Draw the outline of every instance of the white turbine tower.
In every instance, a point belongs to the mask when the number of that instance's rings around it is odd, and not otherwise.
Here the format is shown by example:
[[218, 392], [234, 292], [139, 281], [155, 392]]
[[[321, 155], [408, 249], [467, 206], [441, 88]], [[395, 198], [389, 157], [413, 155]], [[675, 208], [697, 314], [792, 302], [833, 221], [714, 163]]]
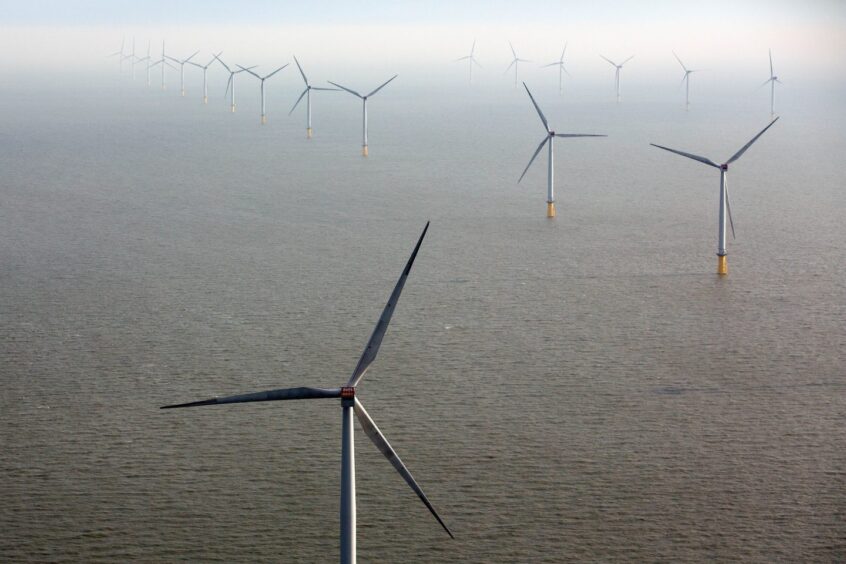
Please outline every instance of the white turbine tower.
[[399, 75], [395, 75], [371, 92], [366, 95], [362, 95], [355, 91], [330, 81], [327, 81], [331, 84], [360, 98], [363, 102], [363, 126], [362, 149], [362, 156], [367, 157], [369, 153], [368, 149], [367, 122], [367, 100], [375, 94], [398, 76]]
[[600, 54], [600, 57], [608, 62], [615, 67], [615, 78], [616, 100], [619, 104], [620, 98], [620, 78], [621, 70], [627, 61], [628, 62], [635, 56], [633, 55], [619, 64], [614, 62]]
[[113, 57], [117, 56], [119, 63], [119, 73], [123, 74], [122, 73], [122, 64], [125, 57], [124, 55], [125, 39], [126, 38], [122, 38], [120, 50], [107, 55], [107, 57]]
[[727, 185], [727, 172], [729, 165], [741, 157], [752, 144], [780, 118], [776, 118], [723, 164], [719, 165], [707, 158], [655, 144], [651, 145], [697, 161], [720, 170], [719, 224], [718, 231], [718, 263], [717, 274], [722, 275], [727, 274], [726, 229], [726, 215], [731, 226], [733, 238], [735, 234], [731, 213], [729, 195]]
[[151, 44], [148, 39], [148, 44], [147, 55], [142, 58], [137, 58], [137, 63], [146, 62], [146, 85], [149, 89], [150, 85], [150, 74], [151, 52]]
[[467, 56], [461, 57], [454, 61], [457, 62], [464, 60], [469, 60], [469, 84], [472, 84], [473, 68], [474, 64], [481, 68], [482, 67], [475, 58], [474, 55], [476, 40], [474, 39], [471, 49], [471, 53]]
[[135, 45], [135, 37], [132, 38], [132, 51], [125, 57], [130, 59], [131, 73], [131, 78], [133, 82], [136, 77], [135, 70], [135, 66], [137, 58], [136, 54]]
[[340, 399], [342, 410], [342, 435], [340, 515], [340, 563], [345, 564], [356, 564], [356, 507], [353, 414], [357, 417], [363, 430], [378, 449], [388, 460], [420, 499], [447, 533], [454, 538], [451, 532], [436, 511], [412, 475], [371, 418], [357, 397], [357, 387], [370, 365], [375, 359], [402, 290], [429, 225], [428, 221], [401, 275], [353, 373], [344, 387], [327, 389], [306, 387], [279, 389], [166, 406], [162, 409], [235, 403], [308, 399]]
[[312, 139], [312, 124], [311, 95], [311, 91], [338, 91], [338, 89], [317, 87], [310, 85], [304, 72], [296, 57], [294, 56], [295, 62], [300, 72], [305, 84], [305, 89], [295, 103], [289, 113], [290, 116], [304, 96], [306, 97], [307, 129], [307, 138]]
[[222, 52], [222, 51], [216, 55], [213, 53], [213, 58], [204, 66], [194, 62], [188, 63], [203, 70], [203, 103], [206, 104], [208, 103], [207, 76], [207, 71], [209, 67], [214, 61]]
[[200, 52], [197, 51], [189, 57], [183, 60], [179, 60], [173, 57], [165, 55], [164, 56], [180, 65], [181, 84], [180, 91], [180, 95], [184, 97], [185, 96], [184, 77], [184, 66], [195, 56]]
[[540, 118], [546, 132], [545, 136], [541, 142], [518, 180], [518, 184], [525, 175], [529, 168], [544, 146], [545, 144], [549, 143], [548, 154], [548, 185], [547, 208], [547, 217], [552, 218], [556, 215], [554, 203], [554, 171], [553, 146], [555, 137], [569, 138], [582, 137], [606, 137], [606, 135], [596, 134], [587, 134], [557, 133], [551, 129], [544, 115], [524, 82], [523, 84]]
[[256, 67], [251, 67], [247, 68], [237, 65], [242, 71], [245, 71], [254, 76], [260, 80], [261, 102], [261, 125], [267, 124], [265, 98], [265, 81], [280, 71], [288, 66], [287, 62], [286, 64], [267, 75], [262, 77], [250, 70]]
[[674, 56], [682, 67], [684, 72], [684, 74], [681, 82], [685, 84], [686, 93], [685, 98], [685, 106], [686, 110], [689, 109], [689, 83], [690, 75], [695, 72], [698, 72], [698, 70], [692, 70], [687, 68], [674, 51], [673, 52]]
[[166, 89], [165, 76], [165, 68], [166, 66], [176, 70], [176, 67], [170, 64], [167, 60], [168, 57], [165, 53], [165, 43], [163, 40], [162, 45], [162, 55], [160, 59], [154, 62], [148, 66], [148, 75], [150, 69], [160, 64], [162, 65], [161, 70], [161, 89], [164, 90]]
[[511, 67], [514, 66], [515, 71], [515, 87], [518, 83], [518, 68], [519, 62], [530, 62], [532, 61], [521, 59], [518, 57], [514, 48], [510, 41], [508, 42], [512, 52], [514, 58], [506, 69], [504, 73], [505, 75]]
[[559, 95], [563, 94], [563, 78], [562, 73], [566, 73], [569, 77], [570, 75], [564, 66], [564, 57], [567, 47], [567, 43], [565, 43], [564, 49], [563, 49], [559, 60], [549, 64], [543, 66], [544, 68], [551, 67], [558, 67], [559, 73]]
[[769, 83], [771, 86], [771, 116], [775, 115], [774, 114], [774, 89], [775, 83], [783, 84], [774, 73], [773, 66], [771, 50], [769, 50], [770, 76], [770, 78], [761, 85], [762, 87]]
[[[234, 71], [219, 58], [219, 54], [215, 57], [222, 66], [226, 69], [229, 74], [229, 78], [224, 96], [225, 99], [227, 93], [230, 93], [230, 86], [231, 88], [231, 94], [230, 105], [232, 114], [236, 111], [235, 90], [235, 75], [244, 71], [243, 69]], [[256, 67], [249, 67], [250, 70]]]

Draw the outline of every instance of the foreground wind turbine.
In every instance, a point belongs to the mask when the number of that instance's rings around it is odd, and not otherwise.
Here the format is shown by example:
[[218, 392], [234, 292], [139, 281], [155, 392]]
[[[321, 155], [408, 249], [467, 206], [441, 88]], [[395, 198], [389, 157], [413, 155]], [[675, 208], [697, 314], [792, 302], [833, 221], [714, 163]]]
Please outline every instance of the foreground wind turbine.
[[[280, 71], [288, 66], [287, 62], [286, 64], [267, 75], [262, 77], [250, 70], [256, 67], [249, 67], [247, 68], [237, 65], [242, 71], [245, 71], [254, 76], [260, 80], [261, 100], [261, 125], [267, 124], [265, 100], [265, 81]], [[234, 88], [234, 78], [233, 80], [233, 90]], [[233, 100], [234, 98], [234, 92], [233, 94]]]
[[176, 68], [167, 61], [168, 56], [165, 53], [165, 43], [163, 40], [162, 45], [162, 55], [160, 59], [154, 62], [148, 66], [148, 75], [150, 69], [155, 66], [161, 64], [161, 89], [164, 90], [166, 89], [165, 76], [165, 67], [167, 66], [176, 70]]
[[369, 153], [368, 150], [367, 123], [367, 100], [375, 94], [398, 76], [396, 74], [367, 95], [362, 95], [355, 91], [330, 81], [327, 82], [362, 99], [363, 103], [363, 127], [362, 150], [362, 156], [367, 157]]
[[469, 60], [469, 84], [472, 84], [472, 72], [474, 64], [482, 68], [482, 67], [475, 58], [474, 55], [476, 40], [474, 39], [471, 49], [471, 53], [467, 56], [461, 57], [455, 60], [455, 62], [465, 60]]
[[727, 171], [729, 165], [741, 157], [752, 144], [780, 118], [775, 119], [724, 163], [719, 165], [707, 158], [655, 144], [651, 145], [703, 163], [716, 168], [720, 170], [719, 226], [718, 231], [718, 263], [717, 274], [722, 275], [727, 274], [726, 232], [726, 215], [730, 223], [733, 237], [735, 233], [731, 213], [727, 182]]
[[305, 84], [305, 89], [295, 103], [289, 113], [290, 116], [304, 96], [306, 97], [307, 117], [307, 138], [312, 139], [311, 106], [311, 91], [337, 91], [337, 89], [331, 88], [314, 87], [310, 85], [302, 68], [295, 56], [294, 57], [295, 62], [300, 72]]
[[207, 78], [207, 72], [208, 68], [221, 53], [222, 55], [222, 51], [216, 55], [213, 53], [213, 58], [204, 66], [194, 62], [188, 63], [203, 70], [203, 103], [206, 104], [208, 103]]
[[632, 59], [634, 55], [623, 61], [622, 63], [618, 64], [614, 62], [600, 54], [601, 57], [615, 67], [615, 79], [616, 99], [619, 104], [620, 98], [620, 78], [621, 70], [626, 62]]
[[515, 87], [518, 83], [518, 66], [519, 62], [530, 62], [532, 61], [521, 59], [518, 57], [514, 48], [509, 40], [509, 45], [511, 49], [514, 58], [506, 69], [504, 74], [508, 72], [513, 65], [514, 67], [515, 71]]
[[254, 66], [247, 69], [243, 69], [234, 71], [218, 57], [222, 52], [215, 56], [218, 61], [229, 73], [229, 78], [224, 96], [231, 91], [231, 98], [230, 102], [231, 106], [231, 111], [233, 114], [236, 110], [235, 91], [235, 75], [242, 72], [255, 68]]
[[563, 82], [562, 71], [569, 76], [571, 76], [564, 66], [564, 57], [567, 46], [566, 42], [559, 60], [543, 66], [545, 68], [550, 67], [557, 66], [559, 71], [559, 95], [563, 94]]
[[672, 53], [682, 67], [684, 71], [684, 75], [681, 82], [685, 83], [686, 91], [686, 111], [689, 107], [689, 78], [691, 74], [699, 71], [689, 69], [685, 66], [675, 52]]
[[184, 66], [195, 56], [200, 52], [196, 50], [196, 52], [186, 59], [184, 60], [179, 60], [175, 58], [165, 55], [164, 56], [180, 65], [181, 82], [180, 95], [184, 97], [185, 96], [184, 77]]
[[355, 369], [344, 387], [327, 389], [305, 387], [280, 389], [166, 406], [162, 409], [248, 402], [311, 399], [340, 398], [342, 410], [342, 433], [340, 523], [341, 550], [340, 557], [341, 564], [354, 564], [356, 560], [356, 511], [353, 412], [356, 415], [363, 430], [379, 450], [389, 461], [425, 505], [438, 522], [450, 536], [454, 537], [411, 474], [367, 412], [357, 397], [357, 387], [370, 365], [375, 359], [408, 275], [429, 226], [428, 221], [400, 277]]
[[783, 84], [774, 73], [773, 66], [771, 50], [769, 50], [770, 76], [771, 77], [760, 86], [764, 86], [769, 83], [771, 86], [771, 116], [774, 115], [774, 89], [775, 83]]
[[524, 82], [523, 84], [539, 116], [546, 131], [546, 135], [541, 142], [518, 180], [518, 184], [525, 175], [531, 165], [545, 144], [549, 142], [548, 155], [548, 185], [547, 208], [547, 217], [551, 218], [556, 216], [554, 201], [554, 170], [553, 147], [555, 137], [571, 138], [578, 137], [606, 137], [606, 135], [596, 134], [587, 134], [557, 133], [551, 129], [544, 115]]

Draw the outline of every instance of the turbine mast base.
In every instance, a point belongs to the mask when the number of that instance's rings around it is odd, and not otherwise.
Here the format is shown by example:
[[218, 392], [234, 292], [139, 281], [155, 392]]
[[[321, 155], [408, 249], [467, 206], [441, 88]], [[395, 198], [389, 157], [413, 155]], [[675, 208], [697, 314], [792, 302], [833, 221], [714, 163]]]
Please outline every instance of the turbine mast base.
[[555, 205], [554, 202], [547, 202], [547, 217], [550, 218], [554, 218], [556, 215]]
[[364, 157], [368, 157], [369, 152], [368, 151], [368, 147], [367, 145], [363, 145], [362, 148], [362, 156]]
[[262, 115], [261, 118], [261, 125], [266, 125], [267, 121], [267, 119], [266, 115]]
[[236, 105], [234, 104], [235, 103], [231, 104], [231, 113], [235, 113], [236, 109]]
[[311, 139], [312, 137], [312, 129], [313, 128], [309, 127], [307, 129], [307, 139]]
[[718, 275], [727, 275], [727, 255], [718, 255], [718, 259], [717, 272]]
[[204, 104], [208, 104], [208, 97], [206, 96], [203, 97], [203, 102]]

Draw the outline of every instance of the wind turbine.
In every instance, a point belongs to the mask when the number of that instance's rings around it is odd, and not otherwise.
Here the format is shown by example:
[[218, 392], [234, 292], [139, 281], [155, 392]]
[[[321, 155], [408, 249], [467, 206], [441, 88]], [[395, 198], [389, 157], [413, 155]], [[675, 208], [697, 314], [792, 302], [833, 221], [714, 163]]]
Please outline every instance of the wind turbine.
[[511, 49], [514, 58], [506, 69], [504, 74], [508, 72], [513, 65], [515, 69], [515, 87], [518, 83], [518, 62], [530, 62], [532, 61], [521, 59], [518, 57], [514, 48], [509, 40], [509, 45]]
[[547, 217], [552, 218], [556, 215], [554, 203], [554, 171], [553, 146], [555, 137], [569, 138], [582, 137], [606, 137], [606, 135], [596, 134], [587, 134], [557, 133], [551, 129], [544, 115], [524, 82], [523, 84], [540, 118], [546, 132], [545, 136], [541, 142], [518, 180], [518, 184], [525, 175], [531, 165], [545, 144], [549, 143], [548, 154], [548, 186], [547, 209]]
[[207, 72], [208, 68], [214, 61], [222, 51], [216, 55], [213, 53], [213, 58], [204, 66], [194, 62], [188, 63], [203, 70], [203, 103], [206, 104], [208, 103], [207, 80]]
[[428, 221], [392, 293], [356, 367], [345, 386], [338, 388], [316, 388], [304, 387], [273, 390], [165, 406], [161, 409], [247, 402], [336, 398], [341, 398], [342, 416], [340, 527], [341, 546], [340, 551], [341, 564], [356, 564], [356, 511], [353, 412], [357, 417], [366, 434], [412, 489], [451, 538], [454, 537], [411, 474], [367, 412], [357, 397], [357, 387], [370, 365], [375, 359], [402, 290], [429, 225]]
[[148, 44], [147, 55], [142, 58], [137, 58], [137, 62], [140, 63], [145, 61], [147, 62], [146, 67], [146, 85], [149, 89], [150, 85], [150, 73], [151, 51], [151, 44], [148, 39]]
[[122, 37], [121, 46], [120, 50], [107, 55], [107, 57], [112, 57], [117, 56], [119, 63], [119, 73], [123, 74], [122, 73], [122, 65], [124, 58], [125, 37]]
[[150, 69], [155, 66], [160, 64], [162, 65], [161, 74], [161, 89], [164, 90], [166, 89], [165, 78], [165, 66], [168, 66], [176, 70], [176, 67], [170, 64], [166, 59], [169, 58], [165, 53], [165, 43], [163, 40], [162, 45], [162, 57], [148, 66], [148, 75]]
[[180, 65], [181, 82], [180, 95], [184, 97], [185, 96], [184, 79], [184, 66], [195, 56], [200, 52], [196, 50], [196, 52], [186, 59], [181, 60], [165, 55], [164, 56]]
[[132, 49], [131, 53], [127, 54], [126, 58], [130, 59], [131, 73], [131, 78], [134, 82], [136, 76], [135, 73], [135, 66], [137, 57], [135, 51], [135, 36], [132, 39]]
[[688, 69], [686, 67], [674, 51], [673, 52], [674, 56], [682, 67], [684, 71], [684, 75], [681, 82], [685, 83], [686, 91], [686, 110], [689, 109], [689, 78], [691, 74], [699, 71]]
[[771, 86], [771, 116], [774, 115], [774, 87], [775, 83], [783, 84], [774, 73], [773, 66], [771, 50], [770, 48], [769, 52], [770, 74], [770, 78], [761, 85], [762, 87], [769, 83]]
[[333, 82], [329, 81], [329, 83], [362, 99], [363, 103], [363, 127], [362, 150], [362, 156], [367, 157], [369, 153], [368, 150], [367, 123], [367, 100], [375, 94], [398, 76], [399, 75], [395, 75], [371, 92], [363, 96], [357, 92]]
[[559, 60], [549, 64], [545, 65], [544, 64], [544, 68], [550, 67], [557, 66], [559, 71], [559, 95], [563, 94], [563, 82], [562, 71], [569, 76], [571, 76], [564, 66], [564, 57], [567, 46], [566, 42]]
[[651, 143], [651, 145], [700, 162], [720, 170], [719, 224], [718, 231], [718, 261], [717, 274], [722, 275], [727, 275], [726, 230], [726, 216], [727, 214], [734, 239], [735, 233], [731, 212], [727, 183], [727, 172], [729, 165], [741, 157], [750, 146], [780, 118], [775, 119], [724, 163], [719, 165], [707, 158]]
[[[236, 109], [235, 96], [235, 75], [244, 71], [243, 69], [234, 71], [219, 58], [219, 56], [222, 52], [215, 56], [218, 61], [229, 73], [229, 79], [227, 83], [227, 87], [224, 96], [229, 92], [231, 86], [231, 112], [234, 113]], [[254, 65], [253, 67], [249, 67], [249, 69], [255, 68]]]
[[469, 80], [468, 84], [472, 84], [472, 72], [474, 64], [481, 68], [482, 67], [475, 58], [474, 55], [476, 40], [474, 39], [471, 49], [471, 53], [467, 56], [461, 57], [455, 60], [455, 62], [465, 60], [469, 60]]
[[[251, 74], [260, 80], [261, 100], [261, 125], [267, 124], [267, 120], [265, 110], [265, 81], [281, 70], [288, 66], [287, 62], [286, 64], [267, 75], [262, 77], [250, 70], [256, 67], [251, 67], [247, 68], [237, 65], [242, 71], [245, 71]], [[233, 89], [234, 87], [234, 77], [233, 79]], [[234, 92], [233, 94], [233, 100], [234, 98]]]
[[312, 90], [319, 91], [338, 91], [335, 89], [316, 87], [310, 85], [302, 68], [295, 56], [294, 57], [295, 62], [300, 72], [305, 84], [305, 89], [295, 103], [289, 113], [290, 116], [304, 96], [306, 97], [307, 115], [307, 138], [312, 139], [311, 106], [310, 96]]
[[621, 70], [626, 62], [627, 62], [635, 56], [633, 55], [619, 64], [619, 65], [607, 58], [600, 54], [601, 57], [612, 65], [616, 68], [615, 73], [615, 77], [616, 99], [619, 104], [620, 98], [620, 76]]

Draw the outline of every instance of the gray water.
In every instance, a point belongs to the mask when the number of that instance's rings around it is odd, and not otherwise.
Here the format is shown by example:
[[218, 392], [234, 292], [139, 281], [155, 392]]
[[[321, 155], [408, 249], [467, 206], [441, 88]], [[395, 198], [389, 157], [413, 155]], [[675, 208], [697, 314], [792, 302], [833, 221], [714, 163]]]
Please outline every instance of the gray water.
[[337, 560], [341, 409], [334, 400], [159, 411], [159, 405], [293, 385], [336, 387], [346, 381], [426, 220], [432, 222], [379, 355], [359, 389], [359, 397], [457, 536], [451, 541], [360, 430], [356, 434], [359, 558], [364, 562], [503, 562], [739, 560], [836, 561], [846, 559], [846, 329], [846, 249], [843, 114], [827, 96], [781, 109], [783, 118], [729, 171], [737, 240], [729, 240], [728, 277], [716, 277], [717, 171], [648, 146], [652, 141], [724, 160], [769, 122], [768, 101], [761, 97], [694, 106], [687, 114], [673, 101], [558, 100], [549, 88], [537, 97], [558, 131], [608, 133], [609, 138], [557, 141], [558, 218], [545, 217], [545, 154], [518, 186], [515, 182], [543, 133], [524, 93], [421, 95], [397, 82], [371, 103], [370, 158], [359, 157], [359, 104], [351, 96], [315, 97], [313, 140], [306, 141], [302, 113], [285, 116], [296, 95], [290, 90], [269, 99], [269, 125], [260, 128], [257, 101], [245, 91], [234, 116], [217, 93], [207, 108], [191, 97], [100, 79], [53, 97], [36, 84], [5, 84], [0, 99], [0, 442], [0, 561], [333, 561]]

